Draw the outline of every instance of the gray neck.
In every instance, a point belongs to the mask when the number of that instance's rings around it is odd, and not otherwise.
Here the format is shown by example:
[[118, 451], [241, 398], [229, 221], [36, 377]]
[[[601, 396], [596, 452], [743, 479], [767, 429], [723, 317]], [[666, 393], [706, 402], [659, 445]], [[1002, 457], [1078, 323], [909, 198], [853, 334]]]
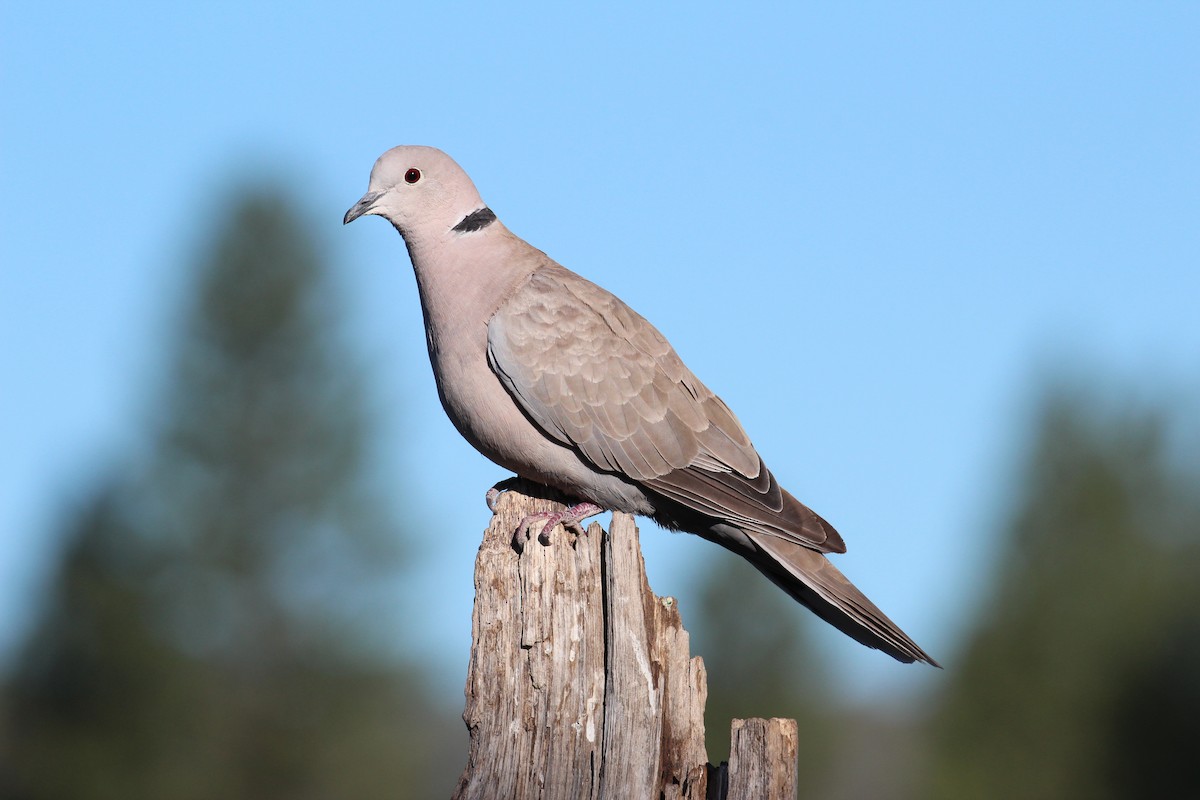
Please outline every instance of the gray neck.
[[436, 362], [443, 342], [452, 341], [485, 343], [487, 323], [503, 301], [537, 268], [547, 259], [544, 255], [510, 233], [501, 222], [494, 219], [483, 228], [471, 233], [456, 233], [452, 229], [436, 239], [405, 236], [416, 276], [432, 359]]

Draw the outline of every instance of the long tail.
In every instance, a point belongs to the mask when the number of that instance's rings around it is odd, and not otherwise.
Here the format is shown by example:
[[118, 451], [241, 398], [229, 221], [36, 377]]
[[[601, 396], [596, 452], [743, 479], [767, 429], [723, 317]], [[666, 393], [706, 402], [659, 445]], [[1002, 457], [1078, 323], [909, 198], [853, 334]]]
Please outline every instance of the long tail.
[[904, 663], [925, 662], [937, 667], [941, 666], [926, 653], [860, 591], [822, 554], [780, 538], [741, 530], [741, 537], [748, 539], [751, 547], [740, 547], [735, 550], [790, 595], [831, 625], [862, 644], [879, 650]]

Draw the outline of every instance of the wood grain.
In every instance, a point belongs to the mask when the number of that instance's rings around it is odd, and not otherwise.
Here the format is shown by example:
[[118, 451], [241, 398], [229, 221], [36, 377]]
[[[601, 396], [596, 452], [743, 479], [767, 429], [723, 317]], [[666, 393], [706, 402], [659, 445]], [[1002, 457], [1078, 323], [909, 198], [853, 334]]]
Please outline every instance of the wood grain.
[[708, 798], [789, 798], [795, 796], [796, 728], [792, 720], [734, 720], [733, 754], [728, 767], [710, 767], [705, 749], [703, 713], [708, 691], [703, 661], [690, 655], [689, 637], [674, 599], [657, 597], [648, 586], [634, 518], [617, 512], [608, 533], [594, 522], [583, 537], [556, 528], [547, 547], [533, 537], [518, 551], [512, 535], [526, 514], [561, 509], [564, 499], [535, 484], [517, 482], [500, 500], [477, 557], [471, 651], [464, 716], [470, 738], [468, 762], [453, 795], [457, 800], [524, 799], [655, 798], [704, 800]]

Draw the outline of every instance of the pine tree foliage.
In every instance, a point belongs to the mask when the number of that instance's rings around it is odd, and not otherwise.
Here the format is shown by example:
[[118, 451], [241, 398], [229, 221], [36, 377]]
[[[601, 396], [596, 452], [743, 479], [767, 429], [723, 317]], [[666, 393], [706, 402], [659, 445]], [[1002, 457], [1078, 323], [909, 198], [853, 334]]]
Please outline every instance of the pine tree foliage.
[[963, 657], [947, 662], [948, 690], [933, 721], [932, 788], [918, 796], [953, 798], [1112, 798], [1200, 796], [1200, 771], [1194, 750], [1200, 735], [1200, 538], [1197, 474], [1171, 459], [1164, 415], [1139, 409], [1117, 412], [1098, 410], [1086, 394], [1061, 391], [1048, 399], [1007, 530], [994, 595]]
[[398, 526], [385, 511], [370, 474], [370, 429], [356, 366], [340, 340], [324, 258], [298, 215], [274, 192], [248, 192], [236, 199], [199, 268], [194, 306], [184, 315], [148, 468], [107, 484], [74, 525], [50, 601], [5, 691], [7, 762], [0, 793], [16, 798], [373, 798], [438, 794], [426, 781], [446, 724], [434, 720], [420, 673], [394, 656], [404, 632], [394, 590], [403, 571]]

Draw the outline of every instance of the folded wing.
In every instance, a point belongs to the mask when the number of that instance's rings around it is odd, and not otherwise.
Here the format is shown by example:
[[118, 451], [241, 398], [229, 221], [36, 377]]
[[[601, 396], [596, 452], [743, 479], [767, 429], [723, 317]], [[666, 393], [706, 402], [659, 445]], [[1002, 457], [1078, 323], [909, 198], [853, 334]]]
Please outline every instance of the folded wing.
[[526, 414], [550, 437], [571, 448], [598, 470], [622, 475], [687, 508], [748, 530], [789, 541], [822, 552], [844, 552], [843, 540], [831, 526], [781, 488], [758, 455], [744, 430], [727, 406], [692, 374], [659, 331], [612, 294], [559, 266], [540, 268], [494, 315], [488, 325], [488, 363]]

